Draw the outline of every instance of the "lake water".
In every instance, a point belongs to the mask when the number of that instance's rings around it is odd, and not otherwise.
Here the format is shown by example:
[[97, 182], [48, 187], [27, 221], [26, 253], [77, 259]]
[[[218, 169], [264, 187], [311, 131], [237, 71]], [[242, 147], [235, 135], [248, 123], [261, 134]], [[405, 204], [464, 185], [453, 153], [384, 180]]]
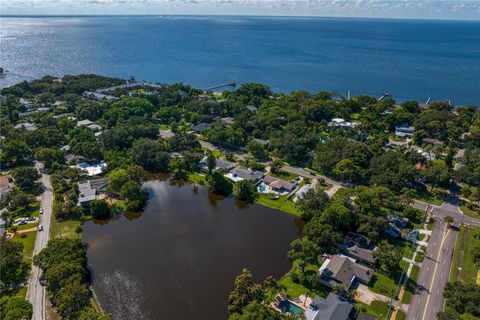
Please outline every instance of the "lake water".
[[345, 94], [348, 89], [354, 94], [364, 93], [379, 96], [386, 90], [400, 101], [413, 98], [423, 102], [429, 97], [436, 99], [451, 99], [454, 104], [480, 104], [480, 22], [405, 20], [310, 18], [189, 16], [146, 16], [142, 17], [43, 17], [33, 18], [1, 17], [1, 66], [10, 71], [8, 77], [0, 80], [0, 86], [6, 86], [25, 79], [29, 80], [49, 74], [58, 76], [71, 73], [95, 73], [126, 78], [132, 75], [137, 79], [163, 83], [182, 82], [203, 88], [227, 82], [261, 82], [270, 85], [274, 90], [288, 92], [299, 89], [312, 91], [331, 90]]
[[245, 268], [251, 270], [257, 282], [271, 274], [278, 279], [291, 267], [286, 255], [291, 241], [300, 236], [301, 222], [293, 216], [258, 205], [245, 206], [230, 198], [224, 198], [211, 194], [206, 188], [170, 181], [151, 181], [143, 185], [152, 197], [143, 214], [128, 215], [103, 224], [88, 221], [83, 227], [83, 239], [88, 245], [88, 260], [94, 272], [93, 287], [104, 310], [112, 314], [114, 320], [149, 320], [156, 319], [209, 320], [226, 320], [226, 310], [229, 293], [232, 289], [235, 277]]

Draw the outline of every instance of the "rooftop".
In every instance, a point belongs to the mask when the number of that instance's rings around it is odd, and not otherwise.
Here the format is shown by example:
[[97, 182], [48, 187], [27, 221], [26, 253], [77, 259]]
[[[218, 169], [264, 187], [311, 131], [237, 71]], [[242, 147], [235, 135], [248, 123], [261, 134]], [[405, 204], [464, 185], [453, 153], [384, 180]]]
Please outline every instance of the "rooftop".
[[252, 181], [256, 181], [263, 177], [264, 173], [260, 171], [254, 171], [250, 169], [243, 167], [239, 166], [230, 172], [225, 175], [225, 177], [235, 182], [243, 180]]

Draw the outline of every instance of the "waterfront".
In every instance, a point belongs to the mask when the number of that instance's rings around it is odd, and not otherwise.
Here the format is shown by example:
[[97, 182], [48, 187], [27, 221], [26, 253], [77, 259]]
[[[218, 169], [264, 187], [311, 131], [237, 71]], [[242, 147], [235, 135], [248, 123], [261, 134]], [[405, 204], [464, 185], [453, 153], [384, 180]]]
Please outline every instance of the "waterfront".
[[87, 222], [84, 226], [83, 239], [88, 245], [88, 261], [94, 272], [93, 287], [104, 310], [112, 314], [114, 319], [225, 319], [228, 295], [233, 286], [234, 278], [245, 268], [251, 269], [256, 281], [261, 281], [270, 274], [279, 279], [291, 266], [286, 256], [290, 242], [299, 236], [302, 223], [293, 216], [261, 206], [236, 203], [233, 198], [224, 198], [213, 194], [204, 188], [174, 181], [150, 181], [144, 185], [152, 198], [143, 213], [123, 216], [106, 223]]
[[479, 56], [480, 44], [480, 22], [368, 19], [256, 17], [208, 16], [119, 16], [105, 17], [2, 17], [1, 40], [1, 66], [10, 72], [6, 77], [0, 80], [0, 86], [6, 86], [22, 80], [30, 80], [47, 74], [59, 76], [70, 73], [93, 73], [127, 78], [132, 75], [137, 79], [163, 83], [182, 82], [201, 88], [232, 81], [240, 83], [259, 82], [269, 85], [276, 91], [289, 92], [293, 90], [304, 89], [314, 92], [321, 90], [332, 90], [344, 94], [350, 89], [353, 95], [364, 94], [379, 96], [387, 90], [398, 100], [416, 99], [424, 103], [429, 96], [433, 99], [450, 99], [455, 104], [479, 104], [480, 72]]

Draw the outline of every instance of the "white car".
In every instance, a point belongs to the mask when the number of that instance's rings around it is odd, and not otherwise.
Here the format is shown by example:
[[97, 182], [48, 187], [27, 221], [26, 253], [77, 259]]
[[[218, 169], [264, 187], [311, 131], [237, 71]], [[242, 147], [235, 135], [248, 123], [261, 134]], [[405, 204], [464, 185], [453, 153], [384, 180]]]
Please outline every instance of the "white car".
[[44, 212], [43, 208], [40, 208], [39, 211], [40, 214], [43, 214]]
[[43, 225], [40, 224], [38, 227], [38, 231], [43, 231], [44, 227], [43, 229]]

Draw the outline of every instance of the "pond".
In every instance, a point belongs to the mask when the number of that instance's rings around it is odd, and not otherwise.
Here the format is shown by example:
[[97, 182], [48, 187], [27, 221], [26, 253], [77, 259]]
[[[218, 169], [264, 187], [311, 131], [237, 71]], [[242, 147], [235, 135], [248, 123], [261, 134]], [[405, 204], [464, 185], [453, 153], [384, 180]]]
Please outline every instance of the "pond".
[[171, 180], [155, 180], [143, 184], [150, 195], [149, 203], [142, 213], [124, 215], [106, 222], [90, 221], [85, 224], [83, 230], [83, 239], [88, 245], [88, 260], [93, 273], [93, 288], [104, 311], [111, 313], [113, 319], [180, 319], [184, 320], [193, 319], [225, 320], [229, 293], [233, 288], [234, 279], [244, 268], [248, 268], [253, 274], [256, 281], [260, 282], [270, 275], [278, 279], [291, 267], [286, 255], [291, 241], [300, 236], [302, 224], [298, 218], [263, 206], [249, 205], [213, 194], [203, 187]]

